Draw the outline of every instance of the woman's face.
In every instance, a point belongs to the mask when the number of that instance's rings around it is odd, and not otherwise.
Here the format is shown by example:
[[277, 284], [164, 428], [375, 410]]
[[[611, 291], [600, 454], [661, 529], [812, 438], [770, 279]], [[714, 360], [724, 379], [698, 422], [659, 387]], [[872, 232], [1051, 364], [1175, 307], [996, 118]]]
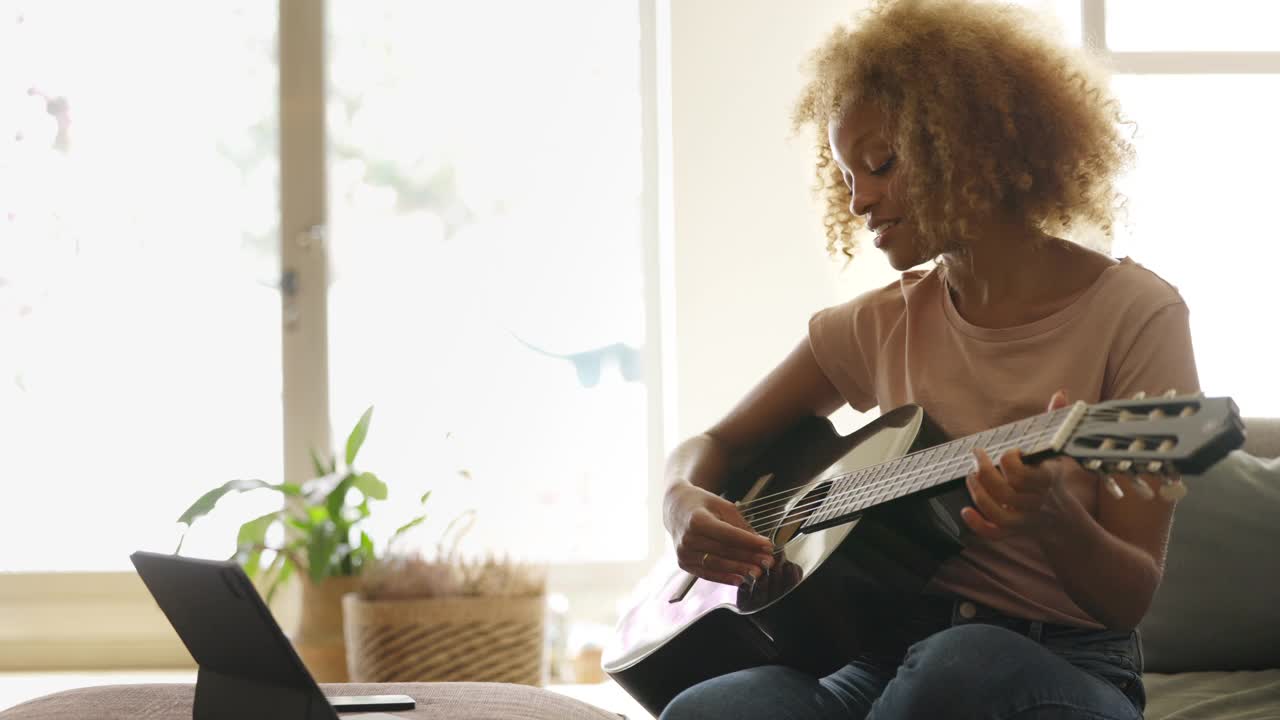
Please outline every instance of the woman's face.
[[919, 265], [929, 259], [920, 250], [907, 204], [901, 190], [902, 183], [893, 180], [902, 173], [894, 148], [888, 142], [884, 120], [879, 110], [869, 105], [853, 108], [828, 124], [828, 139], [832, 155], [851, 193], [850, 211], [859, 216], [866, 216], [867, 227], [875, 234], [875, 246], [885, 253], [892, 267], [900, 271]]

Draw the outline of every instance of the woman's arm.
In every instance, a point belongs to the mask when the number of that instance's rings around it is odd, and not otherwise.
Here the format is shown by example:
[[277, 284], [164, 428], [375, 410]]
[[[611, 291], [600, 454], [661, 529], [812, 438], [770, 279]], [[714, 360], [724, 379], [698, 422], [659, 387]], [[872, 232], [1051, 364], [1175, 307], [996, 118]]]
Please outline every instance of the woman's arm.
[[[1035, 537], [1069, 598], [1105, 626], [1122, 630], [1135, 627], [1145, 614], [1161, 579], [1165, 549], [1172, 517], [1172, 504], [1160, 499], [1149, 499], [1132, 489], [1121, 499], [1099, 490], [1099, 478], [1070, 458], [1053, 458], [1033, 467], [1024, 465], [1016, 449], [1002, 455], [998, 469], [984, 452], [978, 450], [978, 470], [966, 480], [975, 506], [962, 510], [962, 518], [977, 535], [994, 542], [1014, 533], [1027, 533]], [[1086, 506], [1110, 507], [1096, 519]], [[1160, 481], [1143, 478], [1140, 482], [1155, 483]]]
[[[1089, 604], [1096, 606], [1105, 614], [1093, 616], [1111, 626], [1103, 617], [1110, 616], [1117, 627], [1135, 627], [1146, 613], [1162, 579], [1175, 504], [1160, 497], [1134, 490], [1130, 483], [1121, 483], [1126, 493], [1118, 498], [1106, 491], [1097, 493], [1096, 522], [1088, 515], [1041, 539], [1041, 544], [1074, 600], [1092, 614]], [[1120, 363], [1111, 390], [1111, 397], [1128, 398], [1141, 391], [1154, 396], [1171, 389], [1185, 395], [1200, 391], [1190, 331], [1188, 307], [1181, 301], [1163, 307], [1149, 318]], [[1071, 552], [1073, 543], [1091, 543], [1095, 557], [1111, 559], [1097, 567], [1097, 579], [1076, 564], [1088, 564], [1086, 551]], [[1158, 476], [1142, 476], [1139, 481], [1156, 490], [1162, 483]], [[1062, 461], [1075, 472], [1090, 474], [1073, 461]]]
[[[1053, 514], [1061, 521], [1049, 523], [1039, 536], [1039, 544], [1072, 600], [1101, 623], [1111, 628], [1130, 629], [1137, 626], [1145, 615], [1162, 579], [1165, 555], [1173, 514], [1173, 504], [1158, 497], [1150, 499], [1133, 490], [1131, 484], [1123, 498], [1118, 499], [1106, 491], [1098, 493], [1100, 512], [1097, 521], [1079, 503], [1072, 507], [1066, 503]], [[1063, 460], [1059, 473], [1085, 475], [1075, 482], [1098, 482], [1096, 477], [1073, 460]], [[1136, 480], [1156, 489], [1160, 481], [1148, 476]]]
[[[968, 525], [980, 535], [994, 541], [1012, 532], [1032, 532], [1068, 596], [1090, 615], [1106, 626], [1121, 629], [1136, 627], [1146, 613], [1161, 581], [1175, 504], [1137, 489], [1122, 479], [1123, 498], [1099, 489], [1099, 478], [1071, 458], [1055, 458], [1028, 469], [1014, 451], [1002, 456], [998, 470], [984, 454], [979, 454], [979, 470], [968, 482], [976, 506], [961, 513]], [[1155, 395], [1171, 388], [1184, 395], [1199, 391], [1186, 306], [1179, 302], [1164, 307], [1149, 318], [1120, 362], [1108, 397], [1128, 397], [1140, 391]], [[1132, 479], [1156, 490], [1162, 481], [1153, 475]], [[1065, 395], [1051, 400], [1050, 409], [1066, 404]]]
[[730, 474], [746, 466], [757, 453], [803, 417], [828, 415], [845, 402], [820, 367], [806, 338], [721, 419], [710, 429], [681, 443], [671, 454], [665, 467], [668, 486], [664, 498], [664, 524], [673, 537], [680, 566], [686, 571], [709, 580], [738, 585], [748, 576], [757, 577], [772, 564], [771, 542], [752, 531], [735, 506], [717, 494]]

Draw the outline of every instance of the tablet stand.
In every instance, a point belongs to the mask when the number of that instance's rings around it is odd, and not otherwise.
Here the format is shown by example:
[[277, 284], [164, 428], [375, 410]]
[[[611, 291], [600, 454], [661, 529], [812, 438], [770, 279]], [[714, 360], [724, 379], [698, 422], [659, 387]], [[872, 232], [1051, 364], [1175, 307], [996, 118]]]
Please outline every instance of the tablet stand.
[[198, 669], [193, 708], [193, 720], [332, 720], [336, 715], [325, 698], [308, 689], [267, 683], [221, 673], [202, 667]]

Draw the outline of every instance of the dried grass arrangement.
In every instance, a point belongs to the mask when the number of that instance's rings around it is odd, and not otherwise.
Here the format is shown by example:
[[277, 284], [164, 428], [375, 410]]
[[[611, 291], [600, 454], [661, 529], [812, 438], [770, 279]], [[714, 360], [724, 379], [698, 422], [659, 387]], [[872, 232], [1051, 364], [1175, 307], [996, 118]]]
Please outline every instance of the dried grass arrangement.
[[479, 558], [464, 558], [459, 549], [462, 540], [474, 524], [475, 513], [470, 511], [455, 518], [445, 529], [431, 557], [420, 551], [409, 553], [391, 553], [377, 560], [363, 575], [358, 591], [364, 600], [403, 600], [439, 597], [522, 597], [545, 595], [546, 568], [542, 565], [517, 560], [508, 555], [489, 554]]
[[[443, 541], [431, 557], [421, 553], [392, 554], [380, 559], [362, 574], [359, 588], [343, 598], [348, 670], [352, 682], [424, 682], [447, 681], [504, 682], [540, 685], [545, 676], [546, 567], [493, 554], [475, 559], [461, 557], [456, 547], [468, 524], [455, 534], [447, 550]], [[446, 537], [455, 528], [458, 519], [445, 532]]]
[[544, 595], [546, 587], [546, 572], [544, 567], [517, 561], [508, 556], [491, 555], [481, 558], [429, 559], [421, 553], [397, 555], [379, 560], [363, 575], [358, 592], [364, 600], [406, 600], [439, 597], [527, 597]]

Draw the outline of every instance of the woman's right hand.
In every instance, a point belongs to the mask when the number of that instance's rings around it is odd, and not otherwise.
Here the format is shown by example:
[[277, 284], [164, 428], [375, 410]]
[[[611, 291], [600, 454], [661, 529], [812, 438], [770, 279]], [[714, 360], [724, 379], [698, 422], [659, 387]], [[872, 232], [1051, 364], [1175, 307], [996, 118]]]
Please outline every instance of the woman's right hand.
[[682, 483], [668, 489], [664, 504], [665, 525], [672, 536], [680, 568], [696, 576], [711, 581], [737, 586], [743, 584], [747, 578], [757, 579], [774, 564], [773, 547], [770, 540], [752, 530], [733, 503], [713, 493], [688, 483]]

